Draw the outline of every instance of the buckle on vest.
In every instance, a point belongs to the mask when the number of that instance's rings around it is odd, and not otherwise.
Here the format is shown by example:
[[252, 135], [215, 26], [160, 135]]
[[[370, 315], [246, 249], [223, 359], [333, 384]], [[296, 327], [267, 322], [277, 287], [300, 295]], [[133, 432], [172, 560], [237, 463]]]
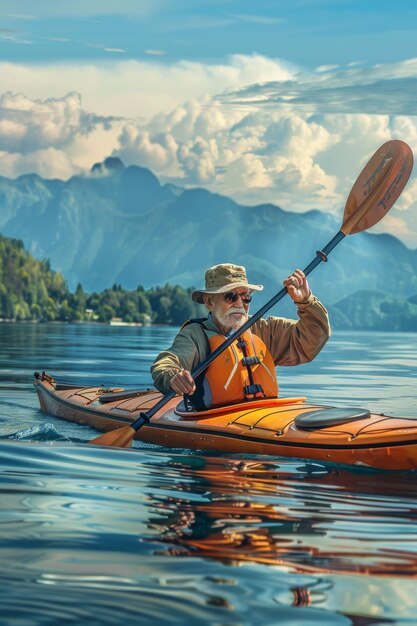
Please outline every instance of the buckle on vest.
[[244, 392], [245, 396], [251, 395], [262, 394], [265, 396], [262, 386], [258, 384], [250, 384], [244, 386]]
[[254, 365], [259, 364], [261, 363], [261, 359], [257, 356], [252, 356], [250, 357], [243, 357], [241, 360], [242, 364], [245, 366], [250, 366]]

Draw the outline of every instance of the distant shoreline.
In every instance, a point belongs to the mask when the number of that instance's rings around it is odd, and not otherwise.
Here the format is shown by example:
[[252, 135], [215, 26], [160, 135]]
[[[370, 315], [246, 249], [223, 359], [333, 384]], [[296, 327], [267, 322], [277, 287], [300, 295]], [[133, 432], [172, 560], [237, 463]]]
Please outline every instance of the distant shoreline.
[[30, 324], [53, 325], [69, 325], [73, 324], [78, 325], [92, 325], [118, 327], [170, 327], [174, 328], [179, 327], [176, 325], [172, 325], [160, 323], [126, 322], [101, 322], [93, 320], [70, 320], [72, 321], [54, 320], [47, 321], [41, 320], [24, 320], [6, 319], [0, 318], [0, 323], [7, 324]]
[[[171, 328], [179, 328], [181, 325], [174, 325], [159, 323], [148, 323], [120, 322], [116, 323], [92, 321], [79, 321], [75, 320], [71, 321], [54, 320], [50, 321], [30, 320], [14, 320], [0, 319], [0, 324], [27, 325], [31, 324], [48, 325], [71, 325], [84, 326], [88, 325], [119, 328], [124, 327], [149, 328], [156, 328], [160, 327]], [[333, 326], [332, 330], [335, 332], [354, 333], [362, 332], [365, 333], [383, 333], [406, 334], [417, 334], [417, 330], [372, 329], [368, 328], [338, 328]], [[352, 341], [355, 339], [352, 336]]]

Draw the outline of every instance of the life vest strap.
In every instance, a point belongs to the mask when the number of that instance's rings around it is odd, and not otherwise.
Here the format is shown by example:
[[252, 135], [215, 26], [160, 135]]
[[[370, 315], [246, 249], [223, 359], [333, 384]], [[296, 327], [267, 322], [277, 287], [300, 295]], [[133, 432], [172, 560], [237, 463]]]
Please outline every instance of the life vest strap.
[[208, 318], [206, 317], [204, 318], [195, 318], [185, 321], [182, 325], [180, 329], [181, 330], [187, 326], [194, 323], [197, 323], [205, 329], [206, 329], [204, 322], [208, 321]]
[[262, 363], [260, 357], [256, 356], [252, 356], [250, 357], [243, 357], [241, 360], [242, 364], [245, 366], [250, 366]]
[[246, 397], [250, 395], [254, 395], [255, 396], [260, 393], [264, 396], [265, 396], [264, 390], [260, 384], [250, 384], [244, 386], [244, 393]]

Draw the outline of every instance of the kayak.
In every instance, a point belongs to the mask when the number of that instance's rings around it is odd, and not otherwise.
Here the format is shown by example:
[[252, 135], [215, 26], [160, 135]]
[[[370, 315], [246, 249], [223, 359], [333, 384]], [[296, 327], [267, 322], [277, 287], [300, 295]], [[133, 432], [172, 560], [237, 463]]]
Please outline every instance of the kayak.
[[[145, 425], [136, 434], [136, 438], [147, 443], [174, 448], [299, 458], [391, 470], [411, 470], [417, 468], [417, 419], [396, 417], [372, 413], [368, 410], [354, 407], [340, 407], [310, 404], [305, 397], [263, 399], [238, 403], [197, 412], [188, 412], [179, 396], [172, 399]], [[34, 383], [42, 411], [55, 417], [88, 425], [101, 431], [108, 431], [127, 426], [136, 420], [140, 414], [149, 410], [162, 398], [162, 394], [153, 389], [131, 391], [118, 388], [89, 387], [60, 383], [45, 372], [35, 372]]]

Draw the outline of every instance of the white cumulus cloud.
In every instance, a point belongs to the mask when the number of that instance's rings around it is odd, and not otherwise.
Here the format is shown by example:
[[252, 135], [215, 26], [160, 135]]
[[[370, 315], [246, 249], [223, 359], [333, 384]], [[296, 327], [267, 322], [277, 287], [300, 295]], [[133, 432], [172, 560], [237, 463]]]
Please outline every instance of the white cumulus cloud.
[[25, 174], [34, 172], [46, 179], [56, 178], [67, 179], [79, 170], [71, 159], [67, 157], [64, 151], [51, 147], [41, 150], [35, 150], [27, 154], [0, 152], [0, 168], [2, 175], [12, 178]]
[[91, 131], [95, 124], [94, 116], [86, 114], [82, 109], [80, 95], [72, 92], [60, 99], [33, 100], [22, 94], [13, 94], [9, 92], [0, 96], [0, 142], [3, 149], [25, 154], [36, 149], [52, 147], [64, 147], [73, 140], [74, 133], [81, 133], [86, 134]]
[[0, 62], [0, 73], [3, 85], [7, 85], [7, 90], [14, 93], [23, 93], [31, 99], [45, 100], [45, 96], [59, 99], [68, 92], [68, 85], [72, 91], [82, 94], [84, 107], [89, 111], [105, 116], [123, 116], [127, 118], [150, 118], [158, 112], [166, 112], [191, 98], [201, 98], [207, 95], [213, 96], [228, 89], [238, 89], [255, 81], [276, 81], [287, 80], [296, 74], [296, 68], [285, 62], [255, 54], [251, 55], [232, 55], [225, 63], [206, 64], [198, 62], [180, 61], [173, 63], [163, 62], [159, 56], [145, 61], [123, 60], [94, 63], [70, 64], [62, 63], [25, 65], [16, 63]]
[[0, 143], [2, 150], [0, 161], [0, 174], [11, 177], [15, 177], [25, 173], [35, 172], [46, 178], [56, 177], [66, 179], [85, 168], [91, 167], [92, 162], [105, 157], [113, 150], [120, 131], [119, 121], [113, 118], [105, 118], [86, 112], [82, 107], [80, 94], [71, 93], [61, 98], [52, 98], [44, 100], [33, 100], [22, 94], [13, 94], [8, 92], [0, 96]]
[[[211, 190], [229, 194], [242, 201], [271, 201], [271, 193], [275, 202], [285, 203], [291, 195], [304, 198], [309, 193], [309, 202], [325, 198], [327, 202], [337, 199], [335, 175], [327, 173], [316, 161], [316, 157], [334, 144], [338, 138], [323, 125], [295, 113], [284, 112], [264, 113], [244, 113], [222, 108], [214, 100], [198, 107], [195, 102], [187, 103], [171, 112], [166, 116], [159, 115], [146, 126], [146, 130], [133, 130], [132, 124], [120, 137], [120, 146], [116, 153], [124, 160], [130, 163], [138, 162], [143, 165], [150, 162], [160, 146], [158, 174], [176, 178], [176, 182], [193, 185], [204, 185]], [[167, 147], [171, 150], [167, 159]]]

